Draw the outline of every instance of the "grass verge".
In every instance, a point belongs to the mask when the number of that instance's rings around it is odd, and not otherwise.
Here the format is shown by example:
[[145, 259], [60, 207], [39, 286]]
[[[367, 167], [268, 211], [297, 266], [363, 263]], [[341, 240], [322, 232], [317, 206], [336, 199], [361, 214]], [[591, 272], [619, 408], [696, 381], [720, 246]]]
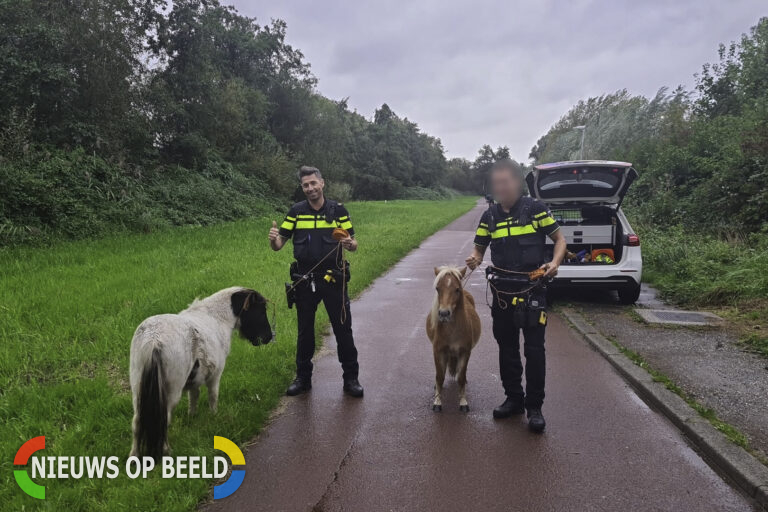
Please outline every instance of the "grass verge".
[[[21, 248], [0, 250], [0, 419], [5, 429], [0, 444], [0, 509], [5, 510], [43, 509], [58, 510], [189, 510], [208, 495], [212, 481], [161, 479], [157, 473], [146, 479], [128, 480], [123, 470], [117, 479], [37, 480], [46, 487], [46, 499], [41, 502], [23, 494], [13, 480], [13, 456], [23, 442], [37, 435], [46, 435], [45, 456], [75, 455], [127, 457], [131, 442], [130, 423], [132, 412], [128, 378], [129, 345], [135, 327], [147, 316], [182, 310], [197, 296], [204, 296], [234, 284], [253, 287], [278, 303], [277, 341], [259, 348], [235, 337], [221, 384], [219, 411], [215, 416], [208, 411], [203, 390], [198, 416], [189, 419], [184, 399], [176, 410], [169, 435], [174, 454], [213, 456], [212, 437], [219, 434], [241, 444], [258, 433], [292, 376], [296, 333], [295, 312], [284, 307], [283, 287], [292, 257], [290, 247], [276, 254], [267, 247], [266, 234], [273, 219], [267, 217], [206, 227], [185, 227], [148, 235], [124, 235], [96, 240], [63, 243], [47, 249]], [[474, 197], [446, 201], [403, 201], [348, 203], [361, 248], [349, 257], [352, 267], [351, 295], [358, 295], [369, 283], [432, 233], [474, 206]], [[318, 332], [326, 328], [322, 313], [318, 318]]]
[[751, 452], [747, 437], [732, 425], [720, 420], [714, 410], [706, 407], [698, 402], [676, 384], [668, 377], [652, 367], [636, 352], [626, 348], [614, 339], [607, 337], [611, 343], [615, 345], [620, 352], [627, 357], [634, 363], [648, 372], [651, 376], [653, 380], [662, 384], [668, 389], [679, 396], [702, 417], [709, 421], [717, 430], [725, 434], [728, 439], [735, 444]]
[[644, 279], [661, 292], [663, 298], [681, 305], [707, 308], [725, 317], [736, 331], [745, 347], [768, 357], [768, 234], [756, 233], [745, 237], [735, 236], [726, 240], [688, 231], [679, 226], [663, 230], [647, 227], [639, 230], [643, 239]]

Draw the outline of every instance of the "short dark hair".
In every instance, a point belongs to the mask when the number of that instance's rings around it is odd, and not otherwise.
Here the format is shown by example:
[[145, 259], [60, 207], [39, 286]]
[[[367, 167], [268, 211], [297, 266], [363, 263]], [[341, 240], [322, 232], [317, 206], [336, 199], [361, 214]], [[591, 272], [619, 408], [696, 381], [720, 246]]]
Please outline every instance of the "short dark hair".
[[505, 170], [510, 171], [517, 177], [522, 178], [523, 174], [523, 170], [521, 166], [514, 160], [505, 158], [497, 161], [493, 164], [491, 168], [491, 172], [501, 171]]
[[319, 179], [323, 179], [319, 169], [315, 167], [309, 166], [301, 166], [297, 174], [299, 182], [304, 177], [312, 175], [316, 175]]

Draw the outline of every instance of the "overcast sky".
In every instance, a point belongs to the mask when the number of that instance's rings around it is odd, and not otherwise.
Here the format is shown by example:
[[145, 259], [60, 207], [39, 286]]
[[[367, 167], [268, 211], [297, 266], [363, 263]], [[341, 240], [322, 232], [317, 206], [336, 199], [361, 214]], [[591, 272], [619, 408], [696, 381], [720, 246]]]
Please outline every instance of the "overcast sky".
[[578, 100], [624, 88], [635, 94], [652, 95], [663, 85], [692, 87], [703, 63], [717, 60], [717, 44], [737, 39], [768, 12], [767, 0], [536, 0], [522, 1], [388, 0], [374, 1], [287, 0], [283, 1], [239, 0], [232, 2], [240, 12], [265, 22], [278, 17], [288, 22], [288, 42], [303, 52], [319, 82], [318, 91], [334, 100], [349, 97], [349, 106], [370, 119], [378, 106], [385, 102], [399, 115], [418, 123], [422, 130], [441, 139], [449, 156], [474, 157], [481, 144], [508, 145], [514, 158], [525, 161], [534, 142]]

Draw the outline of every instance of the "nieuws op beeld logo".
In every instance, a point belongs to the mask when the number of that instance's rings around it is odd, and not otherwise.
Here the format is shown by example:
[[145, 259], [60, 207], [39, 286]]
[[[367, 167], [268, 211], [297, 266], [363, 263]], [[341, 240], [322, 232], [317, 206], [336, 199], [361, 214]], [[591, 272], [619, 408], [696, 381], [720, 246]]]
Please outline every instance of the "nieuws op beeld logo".
[[[128, 457], [122, 466], [117, 456], [103, 457], [73, 456], [52, 456], [32, 455], [45, 448], [45, 436], [37, 436], [26, 441], [19, 449], [14, 458], [14, 465], [27, 467], [14, 469], [14, 477], [21, 490], [31, 497], [38, 499], [46, 499], [46, 486], [35, 483], [34, 479], [78, 479], [82, 478], [97, 479], [113, 479], [119, 477], [121, 466], [129, 479], [146, 478], [156, 467], [154, 459], [147, 457]], [[184, 478], [199, 479], [222, 478], [227, 474], [228, 464], [224, 457], [218, 456], [213, 457], [213, 470], [209, 472], [209, 466], [206, 457], [196, 456], [163, 456], [160, 463], [161, 478]], [[214, 449], [222, 451], [227, 455], [233, 466], [241, 466], [240, 470], [233, 468], [228, 479], [221, 484], [214, 487], [214, 500], [223, 499], [234, 493], [242, 484], [245, 474], [245, 461], [242, 451], [229, 439], [214, 435]]]

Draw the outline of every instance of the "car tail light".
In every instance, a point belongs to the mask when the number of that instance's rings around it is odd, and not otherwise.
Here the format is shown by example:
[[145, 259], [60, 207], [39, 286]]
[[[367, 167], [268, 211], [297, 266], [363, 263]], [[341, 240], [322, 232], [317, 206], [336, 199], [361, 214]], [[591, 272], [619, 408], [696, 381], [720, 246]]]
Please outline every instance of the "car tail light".
[[631, 234], [627, 235], [627, 245], [630, 246], [640, 246], [640, 241], [638, 235], [634, 234]]

